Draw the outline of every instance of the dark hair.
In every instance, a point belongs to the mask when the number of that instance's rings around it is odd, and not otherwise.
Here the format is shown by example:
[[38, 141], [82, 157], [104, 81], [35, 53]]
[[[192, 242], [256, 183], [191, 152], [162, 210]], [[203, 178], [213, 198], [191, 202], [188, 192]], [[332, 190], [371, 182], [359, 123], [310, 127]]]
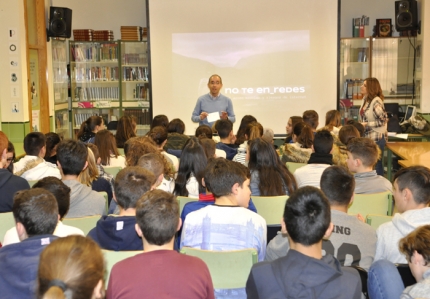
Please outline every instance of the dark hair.
[[138, 200], [136, 207], [136, 221], [140, 228], [145, 239], [148, 243], [160, 246], [170, 242], [175, 235], [177, 231], [179, 223], [179, 204], [175, 197], [171, 194], [161, 190], [153, 190], [146, 193]]
[[342, 166], [332, 166], [325, 169], [322, 174], [320, 182], [321, 190], [325, 194], [331, 205], [348, 206], [350, 202], [354, 192], [355, 186], [355, 181], [353, 176], [348, 170], [348, 169]]
[[9, 152], [13, 153], [12, 160], [7, 168], [7, 170], [11, 172], [12, 174], [14, 171], [14, 163], [16, 156], [15, 150], [14, 146], [12, 142], [8, 141], [7, 150], [7, 152]]
[[237, 138], [235, 143], [239, 145], [243, 143], [246, 140], [245, 135], [245, 130], [249, 123], [250, 124], [252, 122], [257, 122], [257, 120], [254, 116], [250, 115], [245, 115], [242, 119], [238, 130], [236, 134], [236, 138]]
[[163, 158], [161, 153], [157, 153], [153, 152], [155, 153], [148, 153], [141, 156], [138, 161], [138, 166], [148, 170], [154, 174], [157, 180], [159, 176], [164, 173], [164, 167]]
[[85, 138], [85, 135], [92, 133], [96, 128], [96, 126], [101, 126], [103, 122], [103, 118], [100, 116], [94, 115], [90, 117], [86, 120], [86, 121], [82, 123], [79, 131], [78, 132], [76, 136], [79, 140], [83, 141], [87, 141], [87, 138]]
[[371, 102], [375, 97], [379, 97], [382, 101], [384, 100], [384, 96], [379, 82], [376, 78], [372, 78], [370, 77], [365, 79], [367, 92], [366, 100], [367, 102]]
[[190, 137], [185, 144], [182, 150], [180, 158], [179, 166], [175, 182], [175, 186], [174, 193], [180, 196], [188, 196], [188, 191], [186, 187], [188, 181], [192, 174], [195, 177], [199, 185], [199, 193], [203, 193], [205, 189], [202, 184], [202, 180], [204, 173], [205, 168], [207, 164], [207, 160], [205, 152], [203, 147], [200, 141], [197, 137]]
[[307, 124], [314, 130], [318, 127], [319, 122], [319, 118], [318, 113], [314, 110], [305, 110], [302, 117], [303, 118], [303, 122], [304, 122]]
[[66, 185], [59, 179], [55, 177], [44, 177], [34, 184], [32, 188], [41, 188], [47, 190], [53, 194], [57, 202], [58, 208], [58, 213], [60, 216], [60, 221], [66, 215], [69, 209], [70, 205], [70, 197], [71, 189]]
[[216, 144], [214, 140], [207, 138], [199, 138], [202, 146], [203, 146], [207, 159], [212, 158], [215, 156], [216, 148]]
[[232, 122], [228, 119], [221, 119], [215, 122], [215, 129], [216, 129], [218, 134], [221, 139], [223, 139], [228, 137], [233, 128], [233, 126]]
[[158, 146], [160, 146], [164, 143], [163, 142], [167, 140], [168, 134], [166, 128], [162, 126], [157, 126], [155, 127], [154, 127], [149, 131], [147, 136], [151, 138]]
[[349, 125], [353, 125], [358, 131], [360, 135], [360, 137], [364, 137], [364, 133], [365, 129], [363, 125], [360, 123], [354, 120], [348, 120], [347, 123]]
[[354, 138], [349, 140], [347, 146], [347, 151], [351, 153], [352, 156], [356, 159], [360, 159], [363, 165], [367, 167], [373, 167], [377, 162], [380, 156], [381, 152], [376, 142], [369, 138], [365, 137]]
[[248, 124], [245, 129], [245, 133], [247, 140], [251, 141], [252, 140], [262, 137], [263, 133], [263, 127], [260, 123], [256, 122], [252, 122]]
[[23, 225], [26, 231], [28, 237], [45, 234], [52, 234], [56, 227], [58, 220], [58, 206], [54, 196], [48, 190], [38, 188], [16, 192], [14, 197], [12, 210], [15, 220]]
[[58, 134], [53, 132], [50, 132], [45, 134], [46, 140], [46, 148], [45, 159], [50, 158], [53, 154], [55, 146], [62, 140]]
[[126, 141], [133, 137], [137, 137], [135, 132], [136, 128], [136, 121], [134, 116], [131, 116], [125, 115], [120, 118], [118, 122], [117, 127], [115, 138], [117, 147], [119, 148], [123, 148]]
[[424, 225], [420, 226], [401, 239], [400, 238], [399, 245], [399, 249], [401, 253], [405, 255], [407, 260], [411, 263], [411, 258], [413, 255], [414, 251], [416, 251], [423, 256], [424, 262], [424, 266], [428, 266], [430, 263], [430, 248], [429, 244], [430, 236], [430, 225]]
[[196, 130], [195, 132], [195, 136], [199, 138], [207, 138], [212, 139], [213, 134], [212, 133], [212, 129], [207, 125], [200, 125]]
[[312, 148], [313, 143], [314, 139], [314, 134], [311, 127], [305, 123], [303, 122], [299, 122], [294, 125], [293, 130], [293, 134], [297, 137], [296, 141], [300, 144], [302, 148]]
[[158, 115], [154, 117], [151, 123], [150, 129], [151, 129], [157, 126], [162, 126], [166, 128], [167, 129], [169, 122], [168, 117], [165, 115]]
[[74, 175], [78, 176], [82, 171], [84, 167], [87, 160], [88, 152], [87, 148], [83, 142], [76, 140], [67, 139], [60, 142], [57, 148], [57, 159], [60, 163], [63, 175]]
[[27, 155], [38, 156], [40, 152], [40, 151], [46, 144], [46, 138], [44, 134], [40, 132], [31, 132], [26, 135], [24, 139], [24, 149]]
[[315, 244], [322, 240], [330, 224], [331, 218], [329, 202], [320, 189], [310, 186], [306, 186], [301, 188], [300, 188], [290, 196], [286, 203], [283, 217], [288, 234], [294, 242], [307, 246]]
[[116, 159], [119, 155], [119, 154], [114, 136], [113, 135], [111, 131], [104, 129], [106, 130], [101, 130], [97, 132], [94, 142], [97, 147], [98, 147], [102, 165], [109, 165], [111, 156], [112, 154]]
[[136, 204], [140, 197], [150, 190], [155, 183], [156, 179], [155, 175], [149, 171], [141, 167], [135, 166], [131, 166], [125, 168], [118, 172], [116, 176], [114, 185], [115, 195], [118, 205], [125, 209], [131, 208], [135, 208]]
[[183, 134], [185, 130], [185, 125], [183, 121], [181, 119], [175, 118], [168, 124], [167, 129], [168, 133], [176, 133]]
[[352, 125], [345, 125], [340, 129], [338, 135], [339, 139], [342, 144], [347, 145], [349, 141], [353, 138], [357, 138], [360, 137], [360, 134], [358, 130]]
[[341, 121], [340, 112], [337, 110], [329, 110], [326, 114], [325, 124], [326, 128], [330, 131], [333, 130], [333, 127], [338, 127], [341, 125]]
[[232, 188], [237, 182], [241, 187], [245, 181], [250, 178], [250, 174], [249, 169], [240, 163], [231, 161], [223, 158], [213, 158], [209, 160], [209, 161], [205, 170], [204, 178], [206, 187], [209, 191], [213, 193], [216, 198], [223, 196], [230, 195], [232, 192]]
[[430, 204], [430, 169], [426, 167], [422, 166], [410, 166], [412, 167], [403, 168], [396, 172], [394, 176], [393, 182], [397, 182], [398, 187], [400, 192], [407, 188], [410, 190], [414, 198], [414, 201], [418, 204]]
[[321, 130], [317, 132], [316, 133], [314, 137], [314, 149], [315, 153], [322, 154], [329, 154], [331, 151], [333, 147], [333, 142], [334, 142], [332, 134], [329, 131], [325, 130]]
[[252, 140], [249, 144], [249, 161], [248, 166], [251, 172], [255, 171], [258, 172], [259, 182], [259, 188], [261, 196], [274, 196], [285, 195], [287, 190], [288, 194], [292, 194], [297, 188], [296, 180], [293, 175], [288, 169], [284, 163], [282, 163], [272, 144], [260, 138]]

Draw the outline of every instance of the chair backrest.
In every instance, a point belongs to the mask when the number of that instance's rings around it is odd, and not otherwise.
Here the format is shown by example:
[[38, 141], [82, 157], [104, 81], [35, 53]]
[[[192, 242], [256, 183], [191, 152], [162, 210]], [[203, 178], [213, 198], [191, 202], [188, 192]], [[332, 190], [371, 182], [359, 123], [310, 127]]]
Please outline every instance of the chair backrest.
[[124, 149], [122, 148], [117, 148], [118, 151], [121, 156], [125, 156]]
[[32, 186], [38, 182], [38, 180], [37, 180], [30, 180], [28, 181], [30, 188], [34, 187]]
[[382, 224], [391, 221], [393, 217], [391, 216], [382, 215], [372, 214], [368, 214], [366, 218], [366, 223], [373, 227], [375, 230]]
[[110, 174], [115, 178], [117, 174], [122, 168], [123, 167], [117, 166], [103, 166], [103, 170], [104, 169], [106, 173]]
[[195, 256], [203, 260], [207, 265], [211, 275], [214, 288], [221, 289], [244, 288], [250, 272], [252, 265], [256, 263], [258, 259], [257, 252], [255, 249], [249, 249], [230, 251], [210, 251], [191, 248], [187, 247], [183, 247], [180, 252], [187, 255]]
[[105, 211], [106, 215], [108, 213], [109, 205], [108, 195], [107, 192], [103, 191], [99, 191], [98, 193], [102, 195], [103, 195], [103, 196], [105, 199]]
[[257, 209], [257, 213], [265, 219], [268, 226], [273, 225], [280, 225], [284, 210], [286, 202], [288, 198], [287, 194], [282, 196], [270, 196], [266, 197], [260, 196], [252, 196], [252, 201]]
[[0, 242], [2, 242], [7, 231], [11, 228], [15, 226], [15, 220], [12, 212], [8, 212], [6, 213], [0, 213]]
[[125, 259], [129, 257], [131, 257], [143, 252], [144, 251], [115, 251], [105, 250], [103, 249], [102, 251], [104, 255], [106, 263], [106, 280], [105, 278], [106, 285], [106, 289], [109, 282], [110, 273], [112, 269], [112, 268], [116, 263]]
[[79, 228], [83, 231], [85, 235], [87, 235], [91, 229], [95, 228], [97, 221], [102, 217], [99, 215], [93, 215], [95, 216], [90, 216], [78, 218], [63, 218], [63, 221], [62, 219], [63, 224], [68, 225]]
[[414, 284], [418, 282], [416, 280], [412, 273], [408, 264], [396, 264], [397, 269], [401, 277], [405, 288]]
[[180, 214], [181, 214], [184, 207], [186, 203], [191, 202], [198, 201], [198, 198], [193, 198], [181, 196], [177, 196], [177, 199], [179, 203], [180, 210]]
[[364, 269], [358, 266], [351, 266], [351, 268], [353, 268], [357, 270], [359, 274], [361, 280], [362, 288], [362, 293], [366, 299], [368, 299], [369, 298], [367, 285], [368, 275], [367, 271]]
[[290, 172], [293, 173], [299, 168], [308, 164], [304, 163], [288, 162], [286, 162], [286, 165]]
[[377, 193], [367, 194], [355, 194], [353, 203], [349, 206], [348, 213], [351, 214], [355, 214], [360, 213], [364, 217], [369, 214], [390, 215], [392, 214], [392, 197], [390, 191]]

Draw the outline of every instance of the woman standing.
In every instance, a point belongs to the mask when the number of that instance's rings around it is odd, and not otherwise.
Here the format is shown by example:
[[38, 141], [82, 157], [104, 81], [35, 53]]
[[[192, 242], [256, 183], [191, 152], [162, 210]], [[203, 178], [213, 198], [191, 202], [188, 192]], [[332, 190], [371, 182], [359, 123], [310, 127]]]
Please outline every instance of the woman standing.
[[[361, 119], [361, 122], [365, 128], [364, 137], [370, 138], [376, 142], [383, 153], [387, 137], [387, 126], [388, 118], [384, 107], [382, 90], [378, 80], [375, 78], [367, 78], [361, 87], [361, 92], [363, 95], [363, 102], [359, 111]], [[381, 158], [376, 165], [376, 171], [378, 175], [383, 175], [384, 171]]]

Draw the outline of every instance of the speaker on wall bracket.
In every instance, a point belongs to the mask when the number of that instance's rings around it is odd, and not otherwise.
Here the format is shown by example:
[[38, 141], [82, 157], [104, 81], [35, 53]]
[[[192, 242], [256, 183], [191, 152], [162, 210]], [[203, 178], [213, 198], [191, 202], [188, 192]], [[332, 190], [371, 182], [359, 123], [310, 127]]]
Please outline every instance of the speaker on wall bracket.
[[420, 22], [418, 22], [418, 17], [417, 0], [403, 0], [401, 1], [395, 1], [395, 27], [398, 32], [407, 31], [411, 31], [416, 30], [420, 34]]
[[51, 6], [50, 8], [49, 27], [47, 31], [48, 42], [50, 37], [57, 37], [70, 38], [72, 30], [72, 10], [68, 8], [60, 7], [55, 7]]

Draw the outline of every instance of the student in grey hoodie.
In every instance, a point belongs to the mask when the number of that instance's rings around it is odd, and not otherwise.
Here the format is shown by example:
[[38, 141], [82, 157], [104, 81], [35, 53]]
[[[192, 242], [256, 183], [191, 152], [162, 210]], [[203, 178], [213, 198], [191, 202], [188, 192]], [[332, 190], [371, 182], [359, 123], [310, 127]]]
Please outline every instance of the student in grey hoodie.
[[70, 203], [70, 208], [65, 218], [73, 218], [97, 215], [102, 215], [106, 214], [106, 201], [102, 195], [89, 187], [79, 182], [78, 179], [79, 174], [87, 167], [87, 158], [88, 152], [87, 148], [83, 142], [69, 139], [60, 142], [57, 148], [57, 163], [60, 170], [63, 183], [71, 188]]

